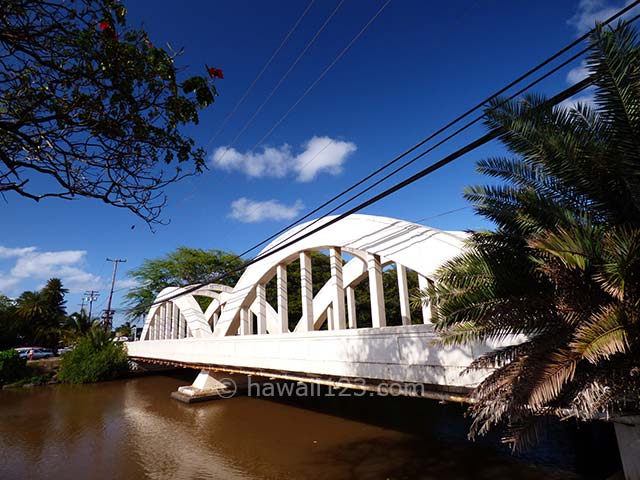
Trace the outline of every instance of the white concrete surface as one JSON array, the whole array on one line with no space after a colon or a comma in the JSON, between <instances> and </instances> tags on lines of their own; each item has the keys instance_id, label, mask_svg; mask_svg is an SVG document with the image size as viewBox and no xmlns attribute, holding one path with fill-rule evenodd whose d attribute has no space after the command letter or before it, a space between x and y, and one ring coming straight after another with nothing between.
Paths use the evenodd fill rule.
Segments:
<instances>
[{"instance_id":1,"label":"white concrete surface","mask_svg":"<svg viewBox=\"0 0 640 480\"><path fill-rule=\"evenodd\" d=\"M460 374L472 360L490 349L493 345L477 345L461 348L434 346L436 336L431 325L413 325L396 327L336 330L263 335L196 338L176 340L129 342L127 346L129 355L133 357L198 364L309 373L342 377L351 377L384 380L399 382L415 382L447 386L474 387L489 371L477 372L461 376Z\"/></svg>"},{"instance_id":2,"label":"white concrete surface","mask_svg":"<svg viewBox=\"0 0 640 480\"><path fill-rule=\"evenodd\" d=\"M640 480L640 416L624 417L614 420L615 430L617 439L625 477L626 480Z\"/></svg>"}]
</instances>

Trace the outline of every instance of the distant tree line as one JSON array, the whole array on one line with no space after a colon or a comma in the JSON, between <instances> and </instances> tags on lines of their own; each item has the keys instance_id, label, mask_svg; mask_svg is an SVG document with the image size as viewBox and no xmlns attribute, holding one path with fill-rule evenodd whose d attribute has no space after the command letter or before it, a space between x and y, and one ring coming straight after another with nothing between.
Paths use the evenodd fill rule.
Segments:
<instances>
[{"instance_id":1,"label":"distant tree line","mask_svg":"<svg viewBox=\"0 0 640 480\"><path fill-rule=\"evenodd\" d=\"M98 325L97 321L88 317L85 312L77 312L67 315L65 295L69 292L58 278L51 278L42 289L35 291L25 291L14 300L0 293L0 350L22 346L39 346L51 348L72 344Z\"/></svg>"}]
</instances>

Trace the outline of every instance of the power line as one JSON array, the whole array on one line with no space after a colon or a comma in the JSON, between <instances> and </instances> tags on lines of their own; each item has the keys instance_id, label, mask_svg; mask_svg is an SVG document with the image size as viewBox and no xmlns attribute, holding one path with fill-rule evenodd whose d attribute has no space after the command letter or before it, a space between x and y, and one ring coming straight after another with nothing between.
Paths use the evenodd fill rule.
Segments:
<instances>
[{"instance_id":1,"label":"power line","mask_svg":"<svg viewBox=\"0 0 640 480\"><path fill-rule=\"evenodd\" d=\"M287 117L297 106L315 87L333 67L348 51L389 4L392 0L387 0L382 6L370 19L334 59L331 63L327 65L321 73L311 85L307 89L289 108L285 113L250 150L254 149L265 141L271 134Z\"/></svg>"},{"instance_id":2,"label":"power line","mask_svg":"<svg viewBox=\"0 0 640 480\"><path fill-rule=\"evenodd\" d=\"M413 223L418 223L433 219L438 218L465 210L472 208L470 205L454 209L439 213L439 214L432 215L418 219L413 221Z\"/></svg>"},{"instance_id":3,"label":"power line","mask_svg":"<svg viewBox=\"0 0 640 480\"><path fill-rule=\"evenodd\" d=\"M389 4L391 0L387 0L382 6L367 22L343 49L327 66L316 79L307 89L303 94L271 128L250 150L253 150L267 138L293 110L315 87L333 67L347 52ZM303 170L335 141L331 138L328 143L313 157L302 166L300 170ZM241 257L288 229L288 227L274 235L260 244L251 248L239 255ZM226 148L222 156L221 160L232 147ZM313 213L317 211L317 209L303 217L307 218ZM294 225L302 221L298 220Z\"/></svg>"},{"instance_id":4,"label":"power line","mask_svg":"<svg viewBox=\"0 0 640 480\"><path fill-rule=\"evenodd\" d=\"M305 225L303 229L294 233L271 248L278 246L311 227L349 203L363 195L417 161L425 155L431 152L477 123L484 118L486 114L483 114L470 121L417 156L404 163L373 183L354 195L345 200L320 217ZM496 106L489 109L492 111L498 108L556 72L582 55L592 47L587 47L554 68L505 99Z\"/></svg>"},{"instance_id":5,"label":"power line","mask_svg":"<svg viewBox=\"0 0 640 480\"><path fill-rule=\"evenodd\" d=\"M279 244L273 248L255 258L250 262L254 263L282 250L295 243L303 239L308 237L350 215L354 214L372 204L377 202L403 188L447 165L458 158L498 137L500 134L504 133L504 129L500 127L492 130L488 133L442 159L369 199L357 205L346 212L339 215L311 231L299 236L283 245ZM588 87L593 83L593 79L587 78L565 90L545 102L541 107L552 106L572 96ZM425 151L413 158L412 163L425 155L430 151ZM328 218L325 216L320 219ZM314 225L317 221L312 222Z\"/></svg>"},{"instance_id":6,"label":"power line","mask_svg":"<svg viewBox=\"0 0 640 480\"><path fill-rule=\"evenodd\" d=\"M287 70L281 77L265 100L257 108L249 119L227 147L223 151L221 156L218 161L222 161L226 156L234 147L237 141L240 137L249 127L253 122L256 117L277 91L281 85L309 49L315 42L319 36L321 34L342 5L345 0L340 0L337 5L314 35ZM190 193L182 199L184 200L195 192L196 188L195 185ZM207 143L207 147L212 143L213 138ZM215 136L217 137L219 131ZM258 75L261 76L262 72ZM268 63L272 60L271 58Z\"/></svg>"},{"instance_id":7,"label":"power line","mask_svg":"<svg viewBox=\"0 0 640 480\"><path fill-rule=\"evenodd\" d=\"M281 77L264 101L260 104L249 119L242 128L236 135L229 146L225 148L220 161L225 157L229 150L230 150L235 146L237 141L242 135L251 125L257 116L276 93L284 81L293 70L302 58L315 42L320 35L324 30L343 4L345 0L340 0L337 5L324 22L287 70Z\"/></svg>"},{"instance_id":8,"label":"power line","mask_svg":"<svg viewBox=\"0 0 640 480\"><path fill-rule=\"evenodd\" d=\"M112 315L111 308L111 304L113 295L118 263L123 263L127 261L126 259L113 259L107 258L106 260L113 263L113 270L110 291L108 299L107 306L105 314L105 325L110 332L112 322L111 315Z\"/></svg>"},{"instance_id":9,"label":"power line","mask_svg":"<svg viewBox=\"0 0 640 480\"><path fill-rule=\"evenodd\" d=\"M95 290L88 290L90 291L85 291L86 299L89 303L89 311L88 315L89 321L91 321L93 302L97 300L99 295L99 292Z\"/></svg>"},{"instance_id":10,"label":"power line","mask_svg":"<svg viewBox=\"0 0 640 480\"><path fill-rule=\"evenodd\" d=\"M471 143L373 197L361 203L342 214L331 219L322 225L283 245L279 245L247 261L241 266L219 275L212 281L217 281L231 274L242 270L254 263L270 256L305 238L382 199L450 163L461 156L487 143L501 134L503 130L499 128L493 130ZM442 131L479 108L483 105L544 66L573 47L580 41L590 36L596 29L592 31L575 41L522 76L517 80L505 87L475 108L469 111L401 155L388 164L394 163L411 152ZM541 107L553 106L583 90L593 83L593 78L587 78L564 90L545 102ZM169 298L163 298L155 300L152 305L164 302L176 297L186 294L201 288L204 284L197 285L188 287L178 294L170 294ZM581 55L591 47L587 47L570 59L530 84L526 89L547 77L569 62ZM640 0L636 0L601 24L606 25L639 4ZM409 164L424 156L434 148L431 148L410 160ZM366 178L368 179L389 165L385 165ZM629 23L635 21L640 15L636 15ZM346 191L351 190L359 184L356 184ZM260 245L264 244L269 240L265 240ZM461 129L468 128L469 124ZM301 219L293 224L298 223Z\"/></svg>"},{"instance_id":11,"label":"power line","mask_svg":"<svg viewBox=\"0 0 640 480\"><path fill-rule=\"evenodd\" d=\"M247 261L242 266L226 271L211 280L215 282L225 278L231 274L245 269L249 266L273 255L306 238L373 204L389 196L399 190L440 169L469 152L474 150L505 133L504 127L498 127L438 161L430 165L409 177L341 214L329 219L323 224L284 244L271 249ZM537 108L541 109L553 106L573 96L593 84L593 78L586 78L552 97ZM185 288L177 294L170 294L163 298L156 299L151 305L162 303L197 290L207 284L198 284ZM416 157L419 158L425 155L424 151Z\"/></svg>"},{"instance_id":12,"label":"power line","mask_svg":"<svg viewBox=\"0 0 640 480\"><path fill-rule=\"evenodd\" d=\"M230 120L247 97L264 73L295 31L300 23L304 19L316 0L311 0L306 8L293 25L275 50L238 101L230 112L226 117L217 131L207 144L205 148L207 148L211 145L224 129Z\"/></svg>"},{"instance_id":13,"label":"power line","mask_svg":"<svg viewBox=\"0 0 640 480\"><path fill-rule=\"evenodd\" d=\"M451 127L472 114L505 92L532 75L588 38L596 29L592 29L557 52L527 71L511 82L440 128L410 148L406 150L394 158L360 180L314 209L281 229L261 242L254 245L239 255L241 257L270 241L299 223L305 220L335 201L345 195L399 161ZM602 25L609 24L639 4L640 0L636 0L606 20ZM588 48L582 50L580 54L584 53Z\"/></svg>"},{"instance_id":14,"label":"power line","mask_svg":"<svg viewBox=\"0 0 640 480\"><path fill-rule=\"evenodd\" d=\"M299 168L300 174L308 166L335 141L330 139L312 158ZM250 217L261 207L260 203L256 202L244 215L246 217ZM237 257L242 257L246 252L244 253Z\"/></svg>"}]
</instances>

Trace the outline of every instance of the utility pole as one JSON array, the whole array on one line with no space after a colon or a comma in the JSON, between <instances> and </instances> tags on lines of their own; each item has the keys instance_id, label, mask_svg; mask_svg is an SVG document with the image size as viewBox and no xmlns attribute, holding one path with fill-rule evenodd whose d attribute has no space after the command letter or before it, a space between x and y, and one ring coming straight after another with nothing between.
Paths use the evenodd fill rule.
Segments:
<instances>
[{"instance_id":1,"label":"utility pole","mask_svg":"<svg viewBox=\"0 0 640 480\"><path fill-rule=\"evenodd\" d=\"M84 306L85 298L83 295L82 300L82 301L80 305L81 306L80 313L82 316L84 313Z\"/></svg>"},{"instance_id":2,"label":"utility pole","mask_svg":"<svg viewBox=\"0 0 640 480\"><path fill-rule=\"evenodd\" d=\"M126 262L126 259L114 259L106 258L107 261L113 262L114 266L113 271L110 291L107 304L106 311L105 323L107 330L111 330L111 304L114 287L117 270L118 263L122 263Z\"/></svg>"},{"instance_id":3,"label":"utility pole","mask_svg":"<svg viewBox=\"0 0 640 480\"><path fill-rule=\"evenodd\" d=\"M86 299L89 303L89 320L91 323L92 307L93 302L97 300L99 295L98 291L92 290L88 291L85 291L85 295L87 296ZM83 304L85 299L85 298L83 298Z\"/></svg>"}]
</instances>

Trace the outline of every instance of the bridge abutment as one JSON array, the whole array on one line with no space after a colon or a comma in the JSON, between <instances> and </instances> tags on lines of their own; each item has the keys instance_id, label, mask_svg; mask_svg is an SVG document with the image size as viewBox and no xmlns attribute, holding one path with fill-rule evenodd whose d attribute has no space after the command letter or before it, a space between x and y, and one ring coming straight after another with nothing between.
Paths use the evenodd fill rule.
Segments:
<instances>
[{"instance_id":1,"label":"bridge abutment","mask_svg":"<svg viewBox=\"0 0 640 480\"><path fill-rule=\"evenodd\" d=\"M625 478L629 480L634 479L640 479L640 416L622 417L614 420L615 430Z\"/></svg>"}]
</instances>

